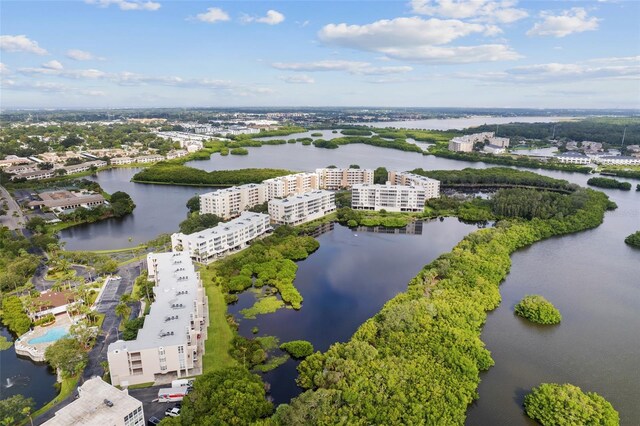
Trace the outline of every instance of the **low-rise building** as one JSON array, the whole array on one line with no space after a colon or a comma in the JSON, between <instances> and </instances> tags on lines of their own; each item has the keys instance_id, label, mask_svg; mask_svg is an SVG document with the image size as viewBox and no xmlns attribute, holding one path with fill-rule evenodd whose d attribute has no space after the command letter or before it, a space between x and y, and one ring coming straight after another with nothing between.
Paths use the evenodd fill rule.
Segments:
<instances>
[{"instance_id":1,"label":"low-rise building","mask_svg":"<svg viewBox=\"0 0 640 426\"><path fill-rule=\"evenodd\" d=\"M0 160L0 168L3 168L17 165L22 164L29 164L33 162L27 158L23 157L19 157L15 155L7 155L4 159Z\"/></svg>"},{"instance_id":2,"label":"low-rise building","mask_svg":"<svg viewBox=\"0 0 640 426\"><path fill-rule=\"evenodd\" d=\"M640 165L640 158L633 156L623 156L602 156L595 160L598 163L602 165Z\"/></svg>"},{"instance_id":3,"label":"low-rise building","mask_svg":"<svg viewBox=\"0 0 640 426\"><path fill-rule=\"evenodd\" d=\"M47 170L39 170L31 172L27 172L16 174L10 179L14 180L18 179L35 180L40 180L45 179L52 178L56 176L56 170L52 169Z\"/></svg>"},{"instance_id":4,"label":"low-rise building","mask_svg":"<svg viewBox=\"0 0 640 426\"><path fill-rule=\"evenodd\" d=\"M199 276L187 252L171 252L148 255L149 265L155 285L153 289L155 299L146 318L135 340L127 341L119 340L109 345L107 355L111 380L113 385L128 386L143 383L153 382L158 378L171 374L179 378L202 374L202 358L208 323L208 301Z\"/></svg>"},{"instance_id":5,"label":"low-rise building","mask_svg":"<svg viewBox=\"0 0 640 426\"><path fill-rule=\"evenodd\" d=\"M39 193L38 196L41 201L33 201L27 204L30 208L43 207L53 210L59 210L76 209L81 207L90 208L105 204L105 199L101 194L74 192L64 190Z\"/></svg>"},{"instance_id":6,"label":"low-rise building","mask_svg":"<svg viewBox=\"0 0 640 426\"><path fill-rule=\"evenodd\" d=\"M145 420L142 403L128 394L127 389L121 390L103 381L100 377L94 377L84 382L78 389L78 398L56 412L54 417L42 424L48 426L93 426L97 425L108 426L144 426Z\"/></svg>"},{"instance_id":7,"label":"low-rise building","mask_svg":"<svg viewBox=\"0 0 640 426\"><path fill-rule=\"evenodd\" d=\"M489 146L499 147L503 148L507 148L508 147L510 143L510 139L508 138L492 136L487 139L489 143Z\"/></svg>"},{"instance_id":8,"label":"low-rise building","mask_svg":"<svg viewBox=\"0 0 640 426\"><path fill-rule=\"evenodd\" d=\"M133 158L129 157L114 157L110 159L111 165L124 165L134 163L135 161Z\"/></svg>"},{"instance_id":9,"label":"low-rise building","mask_svg":"<svg viewBox=\"0 0 640 426\"><path fill-rule=\"evenodd\" d=\"M136 157L134 159L135 162L142 163L152 163L162 161L165 159L163 156L156 154L151 154L153 155L148 155Z\"/></svg>"},{"instance_id":10,"label":"low-rise building","mask_svg":"<svg viewBox=\"0 0 640 426\"><path fill-rule=\"evenodd\" d=\"M262 182L266 187L267 195L267 199L271 200L275 198L284 198L296 194L303 194L303 193L319 189L319 176L315 173L297 173L295 174L287 175L266 180Z\"/></svg>"},{"instance_id":11,"label":"low-rise building","mask_svg":"<svg viewBox=\"0 0 640 426\"><path fill-rule=\"evenodd\" d=\"M50 314L55 315L59 315L67 313L70 308L83 300L77 299L72 291L61 291L57 292L48 290L43 292L37 297L33 299L33 311L30 311L30 315L33 320L46 316Z\"/></svg>"},{"instance_id":12,"label":"low-rise building","mask_svg":"<svg viewBox=\"0 0 640 426\"><path fill-rule=\"evenodd\" d=\"M407 172L388 171L388 181L394 185L417 186L422 186L425 190L425 198L428 199L440 197L440 181L427 177Z\"/></svg>"},{"instance_id":13,"label":"low-rise building","mask_svg":"<svg viewBox=\"0 0 640 426\"><path fill-rule=\"evenodd\" d=\"M572 151L570 152L566 152L556 156L557 161L564 164L575 164L586 165L591 163L591 158L582 153Z\"/></svg>"},{"instance_id":14,"label":"low-rise building","mask_svg":"<svg viewBox=\"0 0 640 426\"><path fill-rule=\"evenodd\" d=\"M321 168L316 170L316 174L318 175L320 189L335 190L350 188L356 184L373 184L374 173L373 169L346 168Z\"/></svg>"},{"instance_id":15,"label":"low-rise building","mask_svg":"<svg viewBox=\"0 0 640 426\"><path fill-rule=\"evenodd\" d=\"M320 218L336 210L335 199L335 193L324 190L318 190L292 196L282 199L271 199L268 204L269 215L272 221L279 224L296 225Z\"/></svg>"},{"instance_id":16,"label":"low-rise building","mask_svg":"<svg viewBox=\"0 0 640 426\"><path fill-rule=\"evenodd\" d=\"M266 186L263 184L246 184L203 194L200 195L200 214L214 214L226 220L238 216L242 212L252 207L267 201L266 194Z\"/></svg>"},{"instance_id":17,"label":"low-rise building","mask_svg":"<svg viewBox=\"0 0 640 426\"><path fill-rule=\"evenodd\" d=\"M221 223L214 227L188 235L181 233L174 233L171 237L173 252L187 252L190 257L199 263L208 263L231 253L240 251L247 247L248 243L262 236L271 229L268 215L260 213L242 212L239 217L228 222Z\"/></svg>"},{"instance_id":18,"label":"low-rise building","mask_svg":"<svg viewBox=\"0 0 640 426\"><path fill-rule=\"evenodd\" d=\"M404 212L423 211L426 198L426 190L424 186L392 185L388 182L386 185L378 184L368 184L354 185L352 189L352 208L362 210L384 210L392 212Z\"/></svg>"},{"instance_id":19,"label":"low-rise building","mask_svg":"<svg viewBox=\"0 0 640 426\"><path fill-rule=\"evenodd\" d=\"M97 168L104 167L108 164L102 160L95 160L97 161L92 161L81 163L76 165L72 165L64 167L67 174L71 174L84 172L89 170L93 167Z\"/></svg>"},{"instance_id":20,"label":"low-rise building","mask_svg":"<svg viewBox=\"0 0 640 426\"><path fill-rule=\"evenodd\" d=\"M506 148L498 145L490 144L488 144L484 146L483 150L485 153L496 154L502 154L506 153ZM508 147L508 143L507 141L507 145Z\"/></svg>"},{"instance_id":21,"label":"low-rise building","mask_svg":"<svg viewBox=\"0 0 640 426\"><path fill-rule=\"evenodd\" d=\"M37 171L37 167L32 163L28 164L24 164L6 167L2 170L5 172L11 174L19 174Z\"/></svg>"},{"instance_id":22,"label":"low-rise building","mask_svg":"<svg viewBox=\"0 0 640 426\"><path fill-rule=\"evenodd\" d=\"M173 150L175 151L171 151L166 154L166 159L169 160L177 158L179 158L187 156L190 153L186 150Z\"/></svg>"}]
</instances>

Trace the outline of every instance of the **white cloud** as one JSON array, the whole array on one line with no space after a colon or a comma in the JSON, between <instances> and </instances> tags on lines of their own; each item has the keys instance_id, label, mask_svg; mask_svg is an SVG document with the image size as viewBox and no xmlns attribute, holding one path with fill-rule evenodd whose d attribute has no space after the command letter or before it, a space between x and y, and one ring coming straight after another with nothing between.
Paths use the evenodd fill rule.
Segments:
<instances>
[{"instance_id":1,"label":"white cloud","mask_svg":"<svg viewBox=\"0 0 640 426\"><path fill-rule=\"evenodd\" d=\"M277 11L273 10L268 10L265 16L261 17L245 15L240 19L246 23L250 23L254 22L259 23L263 23L269 25L276 25L281 23L285 20L285 16L281 13Z\"/></svg>"},{"instance_id":2,"label":"white cloud","mask_svg":"<svg viewBox=\"0 0 640 426\"><path fill-rule=\"evenodd\" d=\"M381 75L401 73L405 73L411 71L413 67L407 66L390 66L380 67L374 66L370 63L366 62L339 60L322 60L324 61L284 63L283 62L273 63L272 66L277 69L299 72L344 71L356 75Z\"/></svg>"},{"instance_id":3,"label":"white cloud","mask_svg":"<svg viewBox=\"0 0 640 426\"><path fill-rule=\"evenodd\" d=\"M56 60L52 60L43 64L42 63L42 67L46 69L57 70L61 70L64 68L62 64L58 61Z\"/></svg>"},{"instance_id":4,"label":"white cloud","mask_svg":"<svg viewBox=\"0 0 640 426\"><path fill-rule=\"evenodd\" d=\"M136 0L84 0L88 4L94 4L104 8L108 7L113 4L118 6L121 10L128 11L134 10L151 11L155 11L161 8L161 4L157 2L152 1Z\"/></svg>"},{"instance_id":5,"label":"white cloud","mask_svg":"<svg viewBox=\"0 0 640 426\"><path fill-rule=\"evenodd\" d=\"M459 74L455 76L463 78L497 82L524 83L535 84L543 82L550 83L563 83L584 80L601 80L640 79L640 55L630 57L621 57L599 58L577 63L553 63L537 64L515 67L504 71L488 73Z\"/></svg>"},{"instance_id":6,"label":"white cloud","mask_svg":"<svg viewBox=\"0 0 640 426\"><path fill-rule=\"evenodd\" d=\"M77 49L69 49L65 55L69 58L78 61L102 60L105 58L97 57L90 52Z\"/></svg>"},{"instance_id":7,"label":"white cloud","mask_svg":"<svg viewBox=\"0 0 640 426\"><path fill-rule=\"evenodd\" d=\"M9 69L5 64L0 62L0 74L2 74L7 75L11 73Z\"/></svg>"},{"instance_id":8,"label":"white cloud","mask_svg":"<svg viewBox=\"0 0 640 426\"><path fill-rule=\"evenodd\" d=\"M367 50L377 50L384 47L403 46L436 45L448 43L461 37L476 33L483 33L486 29L484 25L463 22L459 20L424 19L419 17L411 17L407 18L398 18L390 20L380 20L366 25L329 24L323 27L318 34L320 39L324 42L352 48Z\"/></svg>"},{"instance_id":9,"label":"white cloud","mask_svg":"<svg viewBox=\"0 0 640 426\"><path fill-rule=\"evenodd\" d=\"M521 57L506 44L492 44L465 46L442 46L459 38L474 34L494 36L502 32L498 26L464 22L459 20L425 19L418 17L376 21L370 24L362 25L330 24L322 28L318 35L323 42L361 50L382 53L393 59L435 63L464 63L505 60L513 60Z\"/></svg>"},{"instance_id":10,"label":"white cloud","mask_svg":"<svg viewBox=\"0 0 640 426\"><path fill-rule=\"evenodd\" d=\"M2 35L0 38L0 49L9 52L22 52L33 53L39 55L47 55L48 53L45 49L41 48L36 41L30 40L27 36L23 35Z\"/></svg>"},{"instance_id":11,"label":"white cloud","mask_svg":"<svg viewBox=\"0 0 640 426\"><path fill-rule=\"evenodd\" d=\"M224 11L222 9L213 7L214 8L208 8L207 11L196 15L196 19L203 22L212 23L220 22L229 21L230 19L229 15Z\"/></svg>"},{"instance_id":12,"label":"white cloud","mask_svg":"<svg viewBox=\"0 0 640 426\"><path fill-rule=\"evenodd\" d=\"M480 22L486 22L509 23L525 18L529 14L524 10L513 7L518 2L510 0L493 1L489 0L411 0L411 6L414 13L431 16L437 16L447 18L464 19L468 19Z\"/></svg>"},{"instance_id":13,"label":"white cloud","mask_svg":"<svg viewBox=\"0 0 640 426\"><path fill-rule=\"evenodd\" d=\"M553 15L549 12L542 12L540 15L543 20L535 24L526 34L530 36L552 36L560 38L575 33L596 30L598 27L600 19L593 17L588 17L587 12L584 8L576 7L571 9L562 11L560 15Z\"/></svg>"},{"instance_id":14,"label":"white cloud","mask_svg":"<svg viewBox=\"0 0 640 426\"><path fill-rule=\"evenodd\" d=\"M313 84L315 83L315 79L305 74L301 74L303 75L298 75L284 76L280 78L287 83L294 84Z\"/></svg>"}]
</instances>

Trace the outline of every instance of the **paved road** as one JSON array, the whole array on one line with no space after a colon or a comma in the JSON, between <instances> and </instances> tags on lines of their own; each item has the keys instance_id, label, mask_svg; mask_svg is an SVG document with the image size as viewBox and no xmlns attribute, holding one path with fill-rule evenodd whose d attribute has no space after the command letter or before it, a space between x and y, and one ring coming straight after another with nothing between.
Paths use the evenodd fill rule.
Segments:
<instances>
[{"instance_id":1,"label":"paved road","mask_svg":"<svg viewBox=\"0 0 640 426\"><path fill-rule=\"evenodd\" d=\"M48 268L46 264L46 259L42 259L36 270L35 274L32 278L32 282L37 290L41 292L52 288L57 283L54 281L50 281L45 279ZM86 282L90 282L96 278L95 274L90 268L79 265L72 265L71 268L75 270L77 277L82 277ZM72 282L72 288L79 284Z\"/></svg>"},{"instance_id":2,"label":"paved road","mask_svg":"<svg viewBox=\"0 0 640 426\"><path fill-rule=\"evenodd\" d=\"M115 307L119 302L123 293L131 293L133 286L134 279L140 274L141 263L137 262L121 267L117 272L121 278L116 280L109 280L96 306L96 311L105 315L100 333L96 339L96 343L89 353L89 361L85 369L79 382L79 386L86 380L95 376L102 376L104 372L101 362L106 361L108 346L117 340L119 336L118 328L121 320L115 313ZM34 424L39 425L53 417L56 411L67 405L73 401L73 395L58 404L46 413L34 420ZM155 398L157 395L158 387L155 390ZM162 411L162 416L156 416L162 418L165 407ZM136 312L135 308L131 310L138 313L139 307Z\"/></svg>"},{"instance_id":3,"label":"paved road","mask_svg":"<svg viewBox=\"0 0 640 426\"><path fill-rule=\"evenodd\" d=\"M4 187L0 186L0 197L4 198L7 202L8 206L7 214L0 217L0 226L5 226L12 230L18 230L23 228L26 221L19 206L9 193ZM17 212L17 217L14 217L14 212Z\"/></svg>"},{"instance_id":4,"label":"paved road","mask_svg":"<svg viewBox=\"0 0 640 426\"><path fill-rule=\"evenodd\" d=\"M164 412L169 408L173 407L176 403L174 402L153 402L157 398L159 389L169 387L171 385L163 385L140 389L135 389L129 390L129 394L143 403L143 408L146 421L151 417L155 417L161 419L165 417Z\"/></svg>"}]
</instances>

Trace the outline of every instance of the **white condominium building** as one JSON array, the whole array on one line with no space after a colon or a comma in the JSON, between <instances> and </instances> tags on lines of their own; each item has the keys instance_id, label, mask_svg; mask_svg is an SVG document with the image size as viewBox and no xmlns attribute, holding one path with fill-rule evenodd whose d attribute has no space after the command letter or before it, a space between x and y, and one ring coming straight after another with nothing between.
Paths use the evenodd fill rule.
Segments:
<instances>
[{"instance_id":1,"label":"white condominium building","mask_svg":"<svg viewBox=\"0 0 640 426\"><path fill-rule=\"evenodd\" d=\"M606 165L640 165L640 157L626 156L601 156L596 160L599 164Z\"/></svg>"},{"instance_id":2,"label":"white condominium building","mask_svg":"<svg viewBox=\"0 0 640 426\"><path fill-rule=\"evenodd\" d=\"M456 152L473 152L474 142L471 140L456 137L450 140L448 146L448 150Z\"/></svg>"},{"instance_id":3,"label":"white condominium building","mask_svg":"<svg viewBox=\"0 0 640 426\"><path fill-rule=\"evenodd\" d=\"M556 156L557 161L564 164L575 164L586 165L591 163L591 158L585 154L577 152L569 151Z\"/></svg>"},{"instance_id":4,"label":"white condominium building","mask_svg":"<svg viewBox=\"0 0 640 426\"><path fill-rule=\"evenodd\" d=\"M263 184L248 184L227 188L203 194L200 195L200 214L214 214L226 220L238 216L242 211L267 201L266 194L266 186Z\"/></svg>"},{"instance_id":5,"label":"white condominium building","mask_svg":"<svg viewBox=\"0 0 640 426\"><path fill-rule=\"evenodd\" d=\"M173 252L185 252L196 261L202 263L208 263L214 260L225 256L230 253L240 251L247 247L249 242L263 235L271 229L268 215L260 213L242 212L239 217L228 222L221 223L214 227L188 235L181 233L176 233L171 236Z\"/></svg>"},{"instance_id":6,"label":"white condominium building","mask_svg":"<svg viewBox=\"0 0 640 426\"><path fill-rule=\"evenodd\" d=\"M510 138L496 137L494 132L482 132L473 134L456 137L450 140L448 147L449 151L460 152L472 152L475 143L483 143L487 140L489 144L504 148L509 146Z\"/></svg>"},{"instance_id":7,"label":"white condominium building","mask_svg":"<svg viewBox=\"0 0 640 426\"><path fill-rule=\"evenodd\" d=\"M373 184L374 172L372 169L362 169L350 168L346 169L336 168L323 168L315 170L319 178L319 186L321 189L334 190L349 188L356 184Z\"/></svg>"},{"instance_id":8,"label":"white condominium building","mask_svg":"<svg viewBox=\"0 0 640 426\"><path fill-rule=\"evenodd\" d=\"M98 376L85 381L78 389L78 398L56 412L54 417L42 424L48 426L92 426L97 425L108 426L145 426L145 420L142 402L129 395L127 389L121 390L105 382Z\"/></svg>"},{"instance_id":9,"label":"white condominium building","mask_svg":"<svg viewBox=\"0 0 640 426\"><path fill-rule=\"evenodd\" d=\"M299 195L295 195L284 199L272 199L268 205L270 218L275 222L281 224L296 225L316 219L320 218L336 210L335 199L335 193L323 190L317 190Z\"/></svg>"},{"instance_id":10,"label":"white condominium building","mask_svg":"<svg viewBox=\"0 0 640 426\"><path fill-rule=\"evenodd\" d=\"M422 186L425 190L425 198L428 199L440 197L440 181L431 178L407 172L388 171L388 181L394 185L417 186Z\"/></svg>"},{"instance_id":11,"label":"white condominium building","mask_svg":"<svg viewBox=\"0 0 640 426\"><path fill-rule=\"evenodd\" d=\"M208 323L208 302L199 275L187 253L177 252L170 253L152 254L148 256L149 268L155 284L153 291L155 299L145 320L143 328L139 330L136 340L127 341L119 340L109 345L107 356L112 385L125 386L151 382L165 375L170 374L182 377L202 374L202 358Z\"/></svg>"},{"instance_id":12,"label":"white condominium building","mask_svg":"<svg viewBox=\"0 0 640 426\"><path fill-rule=\"evenodd\" d=\"M303 194L303 193L319 189L319 179L317 173L297 173L266 180L262 182L266 187L268 200L276 198L283 198L295 194Z\"/></svg>"},{"instance_id":13,"label":"white condominium building","mask_svg":"<svg viewBox=\"0 0 640 426\"><path fill-rule=\"evenodd\" d=\"M384 185L378 184L369 185L369 184L354 185L352 189L352 208L363 210L384 210L392 212L399 212L422 211L425 203L427 190L422 186L392 185L388 183Z\"/></svg>"}]
</instances>

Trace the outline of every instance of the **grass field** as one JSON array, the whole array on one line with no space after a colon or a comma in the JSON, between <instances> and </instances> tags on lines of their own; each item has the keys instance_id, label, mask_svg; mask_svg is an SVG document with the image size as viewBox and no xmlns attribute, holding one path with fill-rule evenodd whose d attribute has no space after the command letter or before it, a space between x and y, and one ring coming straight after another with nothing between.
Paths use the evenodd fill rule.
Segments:
<instances>
[{"instance_id":1,"label":"grass field","mask_svg":"<svg viewBox=\"0 0 640 426\"><path fill-rule=\"evenodd\" d=\"M219 287L212 284L212 274L207 268L203 267L199 270L208 297L209 311L209 321L208 334L205 346L205 353L203 357L203 373L205 373L232 366L236 364L235 360L229 355L229 350L234 334L226 319L227 306L225 302L223 294Z\"/></svg>"}]
</instances>

